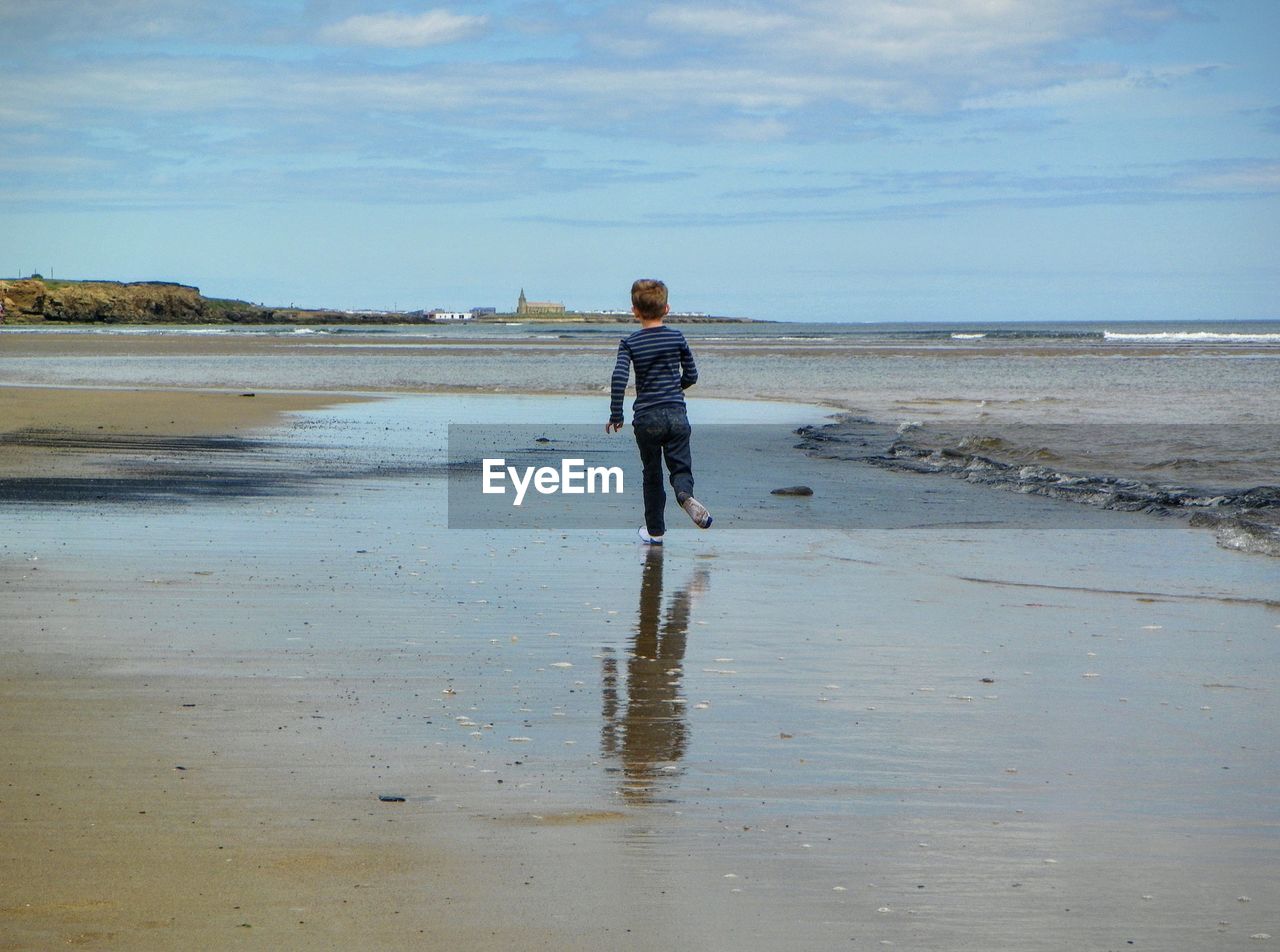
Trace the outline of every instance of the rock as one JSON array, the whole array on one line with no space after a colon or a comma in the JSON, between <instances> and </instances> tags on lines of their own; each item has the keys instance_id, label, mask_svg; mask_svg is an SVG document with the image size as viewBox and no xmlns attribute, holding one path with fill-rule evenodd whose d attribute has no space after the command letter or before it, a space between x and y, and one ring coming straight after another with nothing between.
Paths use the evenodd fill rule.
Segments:
<instances>
[{"instance_id":1,"label":"rock","mask_svg":"<svg viewBox=\"0 0 1280 952\"><path fill-rule=\"evenodd\" d=\"M17 323L20 315L42 315L45 303L46 287L42 281L31 279L21 279L0 282L0 303L3 303L6 315Z\"/></svg>"},{"instance_id":2,"label":"rock","mask_svg":"<svg viewBox=\"0 0 1280 952\"><path fill-rule=\"evenodd\" d=\"M406 798L398 795L380 795L378 799L382 802L406 802Z\"/></svg>"},{"instance_id":3,"label":"rock","mask_svg":"<svg viewBox=\"0 0 1280 952\"><path fill-rule=\"evenodd\" d=\"M202 321L204 314L204 303L198 288L171 283L149 282L130 284L110 282L86 282L65 285L47 290L42 313L46 321L80 322L135 323L162 321L186 323Z\"/></svg>"},{"instance_id":4,"label":"rock","mask_svg":"<svg viewBox=\"0 0 1280 952\"><path fill-rule=\"evenodd\" d=\"M171 282L153 281L128 283L113 281L47 281L33 277L19 280L0 280L0 303L4 306L3 323L106 323L111 324L194 323L310 324L342 321L346 316L338 312L272 308L237 300L205 298L196 287ZM396 321L403 321L403 315L391 315Z\"/></svg>"},{"instance_id":5,"label":"rock","mask_svg":"<svg viewBox=\"0 0 1280 952\"><path fill-rule=\"evenodd\" d=\"M813 496L813 491L810 487L801 485L779 488L770 491L772 495L793 496Z\"/></svg>"}]
</instances>

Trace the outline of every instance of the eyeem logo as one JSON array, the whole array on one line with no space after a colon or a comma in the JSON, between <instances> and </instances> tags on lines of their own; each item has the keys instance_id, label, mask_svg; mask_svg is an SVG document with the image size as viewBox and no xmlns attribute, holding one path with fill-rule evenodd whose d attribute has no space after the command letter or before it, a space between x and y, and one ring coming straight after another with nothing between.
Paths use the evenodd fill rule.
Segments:
<instances>
[{"instance_id":1,"label":"eyeem logo","mask_svg":"<svg viewBox=\"0 0 1280 952\"><path fill-rule=\"evenodd\" d=\"M530 485L540 494L569 494L622 493L624 489L624 474L621 467L587 466L582 458L562 459L559 469L549 466L520 468L506 465L505 458L486 458L482 460L483 472L482 492L486 494L503 494L507 492L506 481L508 477L515 491L512 506L521 507Z\"/></svg>"}]
</instances>

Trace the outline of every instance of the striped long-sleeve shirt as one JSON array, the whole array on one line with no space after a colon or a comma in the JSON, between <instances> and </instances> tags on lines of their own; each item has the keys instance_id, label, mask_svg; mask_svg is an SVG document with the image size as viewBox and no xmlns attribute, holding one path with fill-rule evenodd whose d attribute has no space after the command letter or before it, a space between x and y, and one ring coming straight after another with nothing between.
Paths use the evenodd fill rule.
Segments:
<instances>
[{"instance_id":1,"label":"striped long-sleeve shirt","mask_svg":"<svg viewBox=\"0 0 1280 952\"><path fill-rule=\"evenodd\" d=\"M667 405L685 406L682 391L696 383L698 375L692 352L684 336L680 331L665 325L640 329L620 341L611 381L610 423L623 423L623 398L629 375L630 367L634 366L636 377L636 396L633 406L633 416L653 407Z\"/></svg>"}]
</instances>

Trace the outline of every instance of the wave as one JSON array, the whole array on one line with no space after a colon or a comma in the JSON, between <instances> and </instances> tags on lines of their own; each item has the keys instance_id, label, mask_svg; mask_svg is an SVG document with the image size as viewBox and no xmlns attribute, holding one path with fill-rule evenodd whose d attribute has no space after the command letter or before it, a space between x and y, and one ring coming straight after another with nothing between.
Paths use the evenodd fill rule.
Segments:
<instances>
[{"instance_id":1,"label":"wave","mask_svg":"<svg viewBox=\"0 0 1280 952\"><path fill-rule=\"evenodd\" d=\"M729 336L709 336L698 335L692 338L698 341L717 342L754 342L759 340L769 342L781 341L818 342L830 342L838 340L833 336L822 336L805 334L795 335L762 334L750 335L745 333Z\"/></svg>"},{"instance_id":2,"label":"wave","mask_svg":"<svg viewBox=\"0 0 1280 952\"><path fill-rule=\"evenodd\" d=\"M981 339L987 336L985 333L961 333L957 332L950 335L951 339L959 340L976 339Z\"/></svg>"},{"instance_id":3,"label":"wave","mask_svg":"<svg viewBox=\"0 0 1280 952\"><path fill-rule=\"evenodd\" d=\"M1204 515L1198 514L1192 517L1192 525L1203 525L1213 528L1217 545L1224 548L1280 558L1280 510L1274 509L1249 509L1237 513L1215 518L1212 514Z\"/></svg>"},{"instance_id":4,"label":"wave","mask_svg":"<svg viewBox=\"0 0 1280 952\"><path fill-rule=\"evenodd\" d=\"M1261 342L1280 344L1280 333L1246 333L1224 332L1191 332L1187 331L1140 333L1117 332L1103 330L1103 339L1110 341L1144 341L1167 342L1230 343L1236 342L1257 343Z\"/></svg>"}]
</instances>

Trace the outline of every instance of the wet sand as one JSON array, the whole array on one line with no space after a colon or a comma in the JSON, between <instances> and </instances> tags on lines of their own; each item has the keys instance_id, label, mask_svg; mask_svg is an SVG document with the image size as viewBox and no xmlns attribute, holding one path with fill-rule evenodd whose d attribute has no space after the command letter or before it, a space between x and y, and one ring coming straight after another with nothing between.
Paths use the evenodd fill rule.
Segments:
<instances>
[{"instance_id":1,"label":"wet sand","mask_svg":"<svg viewBox=\"0 0 1280 952\"><path fill-rule=\"evenodd\" d=\"M283 413L312 409L361 398L282 392L0 386L0 479L88 475L120 463L124 457L184 447L210 454L219 443L279 421Z\"/></svg>"},{"instance_id":2,"label":"wet sand","mask_svg":"<svg viewBox=\"0 0 1280 952\"><path fill-rule=\"evenodd\" d=\"M81 432L132 433L151 432L161 435L222 435L263 426L277 421L283 412L319 408L336 402L332 396L277 392L162 390L114 390L94 387L90 392L73 388L0 386L0 415L5 433L34 429Z\"/></svg>"},{"instance_id":3,"label":"wet sand","mask_svg":"<svg viewBox=\"0 0 1280 952\"><path fill-rule=\"evenodd\" d=\"M757 448L769 475L734 470L713 440L699 451L700 481L721 522L706 534L674 523L665 552L647 553L622 530L488 531L445 528L444 475L414 456L449 419L592 418L593 400L405 397L291 413L274 429L255 399L229 397L215 429L252 441L253 480L213 498L180 483L163 493L0 504L0 760L7 774L0 800L0 948L795 949L1258 949L1280 931L1276 570L1274 562L1225 552L1180 525L806 457L784 441ZM61 428L138 430L138 414L103 424L96 392L66 394ZM913 516L909 527L869 529L841 521L855 499L884 500ZM803 483L816 489L809 499L770 497L768 488ZM221 467L219 454L194 447L180 465ZM146 475L117 464L123 483ZM284 479L312 467L317 479Z\"/></svg>"}]
</instances>

